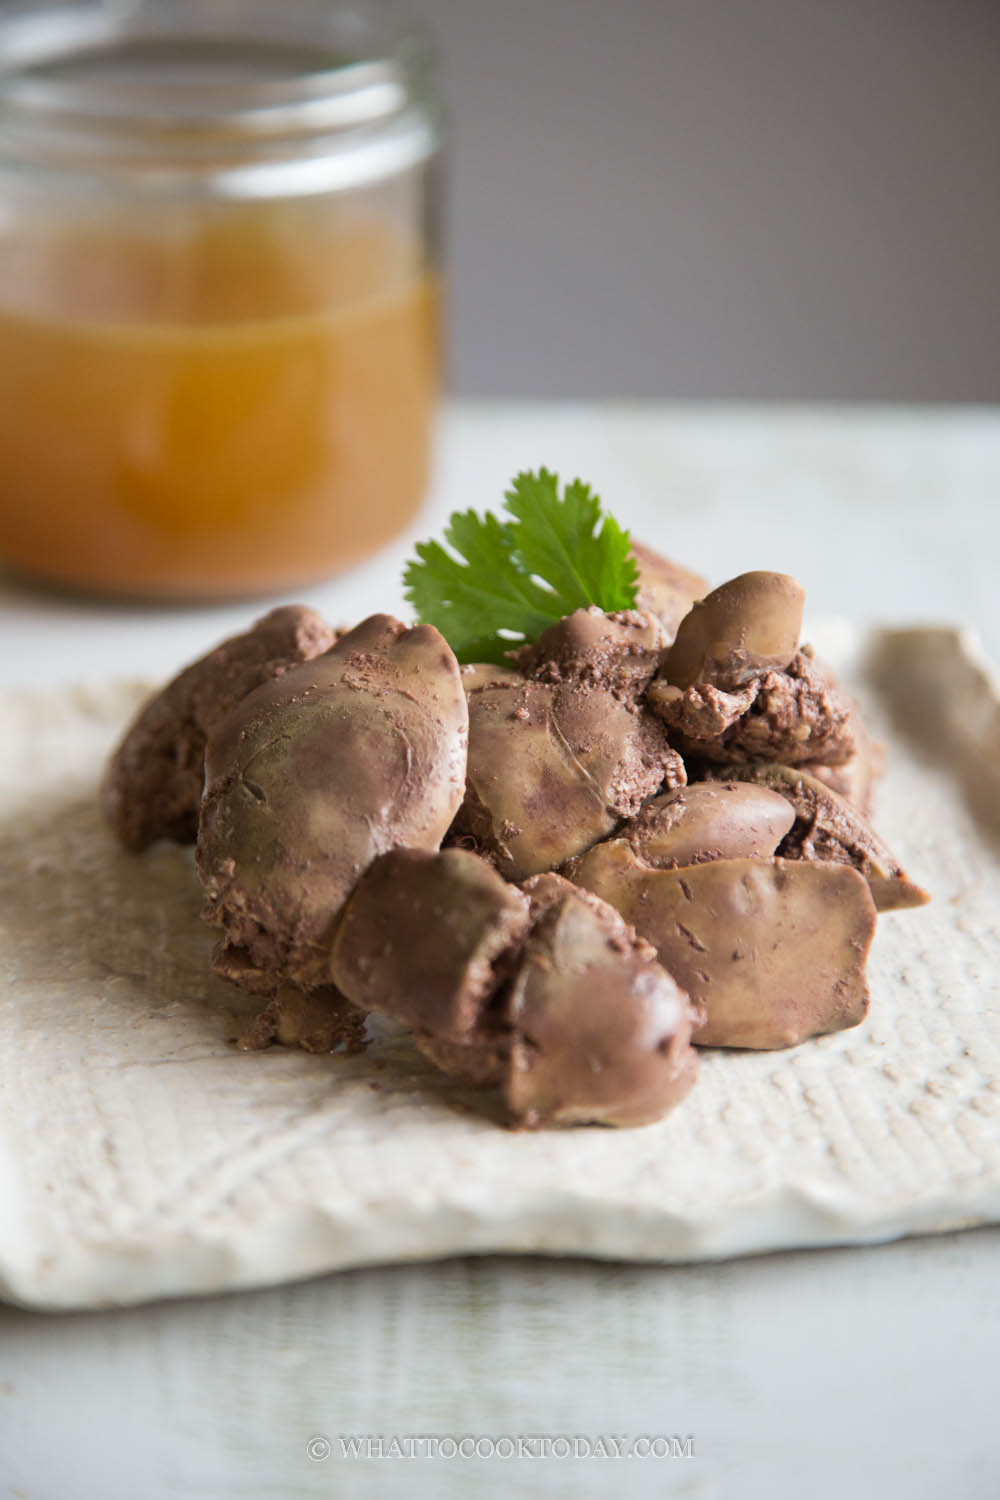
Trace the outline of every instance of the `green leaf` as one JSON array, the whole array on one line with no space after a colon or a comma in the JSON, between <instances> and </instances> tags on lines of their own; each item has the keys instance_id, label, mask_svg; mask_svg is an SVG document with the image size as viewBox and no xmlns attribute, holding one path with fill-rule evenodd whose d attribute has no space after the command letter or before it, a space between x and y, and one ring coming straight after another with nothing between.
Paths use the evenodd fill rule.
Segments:
<instances>
[{"instance_id":1,"label":"green leaf","mask_svg":"<svg viewBox=\"0 0 1000 1500\"><path fill-rule=\"evenodd\" d=\"M460 558L454 557L435 541L417 544L418 561L409 563L404 574L405 593L421 621L437 626L461 661L488 661L503 663L505 652L526 639L535 639L552 621L545 595L514 562L512 544L504 526L491 514L481 517L471 511L453 514L444 536ZM517 639L499 637L500 630L511 632Z\"/></svg>"},{"instance_id":2,"label":"green leaf","mask_svg":"<svg viewBox=\"0 0 1000 1500\"><path fill-rule=\"evenodd\" d=\"M630 538L609 515L602 520L601 500L579 479L567 485L563 498L559 497L557 476L543 468L536 473L521 472L505 495L506 509L515 518L509 527L519 560L528 573L544 579L555 595L553 602L559 617L587 604L596 604L607 612L629 608L635 603L638 580L637 566L629 554Z\"/></svg>"},{"instance_id":3,"label":"green leaf","mask_svg":"<svg viewBox=\"0 0 1000 1500\"><path fill-rule=\"evenodd\" d=\"M435 541L416 544L417 559L408 564L404 574L404 590L420 621L437 626L462 662L487 661L503 664L508 651L536 637L564 615L593 604L608 612L628 608L635 604L638 582L637 566L629 554L630 536L609 516L603 516L599 498L579 479L567 486L563 497L559 497L557 476L544 469L518 474L504 500L510 521L470 511L453 513L443 535L452 553Z\"/></svg>"}]
</instances>

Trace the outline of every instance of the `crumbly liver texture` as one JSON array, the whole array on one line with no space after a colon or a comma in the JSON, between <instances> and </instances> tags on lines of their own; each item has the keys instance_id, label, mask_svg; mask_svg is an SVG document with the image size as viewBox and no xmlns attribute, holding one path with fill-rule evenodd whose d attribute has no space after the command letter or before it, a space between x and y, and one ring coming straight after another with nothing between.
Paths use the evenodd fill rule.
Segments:
<instances>
[{"instance_id":1,"label":"crumbly liver texture","mask_svg":"<svg viewBox=\"0 0 1000 1500\"><path fill-rule=\"evenodd\" d=\"M460 670L463 687L468 695L482 688L487 687L518 685L523 681L523 674L513 668L504 668L491 663L474 663L463 665Z\"/></svg>"},{"instance_id":2,"label":"crumbly liver texture","mask_svg":"<svg viewBox=\"0 0 1000 1500\"><path fill-rule=\"evenodd\" d=\"M661 675L669 684L682 688L698 683L736 688L761 671L786 668L798 646L804 600L803 588L789 575L755 570L731 578L693 605L678 627L676 638L662 660Z\"/></svg>"},{"instance_id":3,"label":"crumbly liver texture","mask_svg":"<svg viewBox=\"0 0 1000 1500\"><path fill-rule=\"evenodd\" d=\"M859 743L851 704L827 672L806 648L797 652L785 670L765 670L736 688L698 682L684 689L657 678L646 696L685 755L727 765L763 759L794 765L813 763L836 765L848 762L858 753Z\"/></svg>"},{"instance_id":4,"label":"crumbly liver texture","mask_svg":"<svg viewBox=\"0 0 1000 1500\"><path fill-rule=\"evenodd\" d=\"M680 756L671 748L664 726L651 714L639 712L603 688L578 689L574 683L556 686L524 679L520 684L482 689L469 696L469 759L466 797L451 836L488 856L506 878L517 879L552 869L608 834L662 786L682 785L686 777Z\"/></svg>"},{"instance_id":5,"label":"crumbly liver texture","mask_svg":"<svg viewBox=\"0 0 1000 1500\"><path fill-rule=\"evenodd\" d=\"M410 629L388 616L371 616L323 656L292 669L245 698L208 738L205 785L196 860L205 891L205 918L226 934L215 958L216 971L258 994L274 995L287 981L306 991L328 985L329 946L339 913L361 875L379 854L400 847L436 850L460 804L465 784L467 702L454 654L433 626Z\"/></svg>"},{"instance_id":6,"label":"crumbly liver texture","mask_svg":"<svg viewBox=\"0 0 1000 1500\"><path fill-rule=\"evenodd\" d=\"M744 776L748 782L767 787L785 797L794 813L794 823L777 850L781 857L819 863L847 864L860 872L868 882L878 911L885 911L925 905L930 897L909 879L896 859L859 810L818 779L801 768L758 763L726 774Z\"/></svg>"},{"instance_id":7,"label":"crumbly liver texture","mask_svg":"<svg viewBox=\"0 0 1000 1500\"><path fill-rule=\"evenodd\" d=\"M545 631L535 643L513 654L513 659L524 676L555 685L571 682L582 688L602 688L624 702L635 704L647 688L659 666L662 653L670 643L662 624L654 615L637 610L607 614L593 607L576 611Z\"/></svg>"},{"instance_id":8,"label":"crumbly liver texture","mask_svg":"<svg viewBox=\"0 0 1000 1500\"><path fill-rule=\"evenodd\" d=\"M729 580L693 606L682 622L646 695L650 707L661 716L684 755L725 764L755 759L775 759L787 764L847 762L857 751L858 742L849 705L830 675L815 662L810 648L798 649L804 594L797 582L786 574L752 571Z\"/></svg>"},{"instance_id":9,"label":"crumbly liver texture","mask_svg":"<svg viewBox=\"0 0 1000 1500\"><path fill-rule=\"evenodd\" d=\"M111 759L101 790L103 812L120 842L128 851L139 852L160 837L188 844L196 839L199 804L203 788L205 743L210 732L250 692L293 666L322 654L334 644L337 635L317 612L302 606L286 606L271 611L245 633L225 641L183 671L142 708Z\"/></svg>"},{"instance_id":10,"label":"crumbly liver texture","mask_svg":"<svg viewBox=\"0 0 1000 1500\"><path fill-rule=\"evenodd\" d=\"M294 985L286 984L281 986L235 1045L242 1051L262 1050L274 1043L298 1047L312 1053L328 1053L343 1047L347 1052L361 1051L365 1044L365 1013L352 1005L332 986L317 988L306 992Z\"/></svg>"},{"instance_id":11,"label":"crumbly liver texture","mask_svg":"<svg viewBox=\"0 0 1000 1500\"><path fill-rule=\"evenodd\" d=\"M634 611L610 616L596 610L581 610L561 621L519 656L524 675L478 668L464 680L484 683L469 690L469 750L467 795L449 838L489 857L504 876L514 880L551 870L608 834L622 818L632 817L659 788L683 785L686 777L681 757L670 745L665 725L639 701L662 651L663 633L658 621Z\"/></svg>"}]
</instances>

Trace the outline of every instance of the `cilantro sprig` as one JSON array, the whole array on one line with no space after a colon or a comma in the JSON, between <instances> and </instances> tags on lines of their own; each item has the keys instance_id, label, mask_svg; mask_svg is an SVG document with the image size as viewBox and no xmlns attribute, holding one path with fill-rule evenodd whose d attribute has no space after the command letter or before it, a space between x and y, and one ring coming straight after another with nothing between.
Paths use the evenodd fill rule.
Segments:
<instances>
[{"instance_id":1,"label":"cilantro sprig","mask_svg":"<svg viewBox=\"0 0 1000 1500\"><path fill-rule=\"evenodd\" d=\"M558 476L544 468L518 473L504 496L504 516L471 511L453 513L443 533L451 552L435 540L416 544L417 559L404 570L404 591L420 622L437 626L462 662L483 661L503 664L506 652L536 638L561 617L590 604L610 612L634 607L638 588L638 573L628 532L603 510L600 498L579 478L567 484L560 496Z\"/></svg>"}]
</instances>

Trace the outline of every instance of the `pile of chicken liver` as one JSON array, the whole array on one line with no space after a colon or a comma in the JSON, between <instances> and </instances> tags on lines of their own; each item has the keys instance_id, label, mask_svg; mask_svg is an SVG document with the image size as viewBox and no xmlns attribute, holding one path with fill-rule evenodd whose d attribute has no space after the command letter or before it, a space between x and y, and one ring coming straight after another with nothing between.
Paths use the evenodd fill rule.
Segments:
<instances>
[{"instance_id":1,"label":"pile of chicken liver","mask_svg":"<svg viewBox=\"0 0 1000 1500\"><path fill-rule=\"evenodd\" d=\"M213 969L264 1002L241 1045L253 1049L277 1041L317 1051L363 1047L368 1014L394 1018L410 1028L415 1045L444 1072L501 1094L511 1124L642 1124L662 1117L697 1081L697 1046L779 1049L862 1022L870 1004L864 970L879 911L925 903L868 822L880 757L834 677L800 641L803 590L785 574L749 572L712 591L696 576L637 544L641 586L636 609L616 614L580 609L510 655L510 667L461 666L437 629L377 614L340 633L307 607L282 607L192 665L143 707L111 759L101 793L106 816L124 848L137 853L159 837L195 843L206 920L221 930Z\"/></svg>"}]
</instances>

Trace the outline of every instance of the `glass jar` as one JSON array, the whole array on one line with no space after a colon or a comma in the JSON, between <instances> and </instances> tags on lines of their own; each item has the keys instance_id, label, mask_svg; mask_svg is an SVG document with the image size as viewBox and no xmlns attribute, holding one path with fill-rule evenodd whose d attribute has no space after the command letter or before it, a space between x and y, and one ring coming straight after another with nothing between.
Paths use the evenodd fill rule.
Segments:
<instances>
[{"instance_id":1,"label":"glass jar","mask_svg":"<svg viewBox=\"0 0 1000 1500\"><path fill-rule=\"evenodd\" d=\"M436 182L439 127L432 54L425 40L374 5L312 0L70 0L20 7L0 23L0 560L25 574L63 585L138 597L210 598L284 589L324 576L372 552L410 521L424 493L439 372Z\"/></svg>"}]
</instances>

